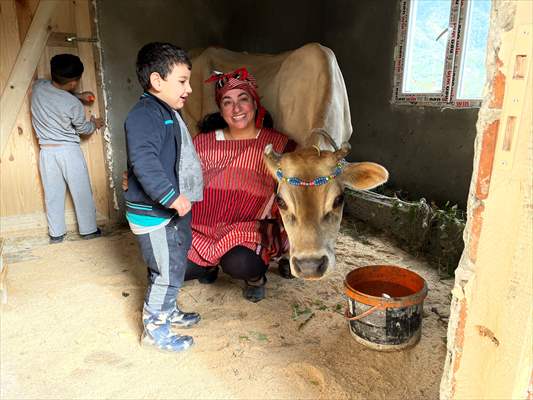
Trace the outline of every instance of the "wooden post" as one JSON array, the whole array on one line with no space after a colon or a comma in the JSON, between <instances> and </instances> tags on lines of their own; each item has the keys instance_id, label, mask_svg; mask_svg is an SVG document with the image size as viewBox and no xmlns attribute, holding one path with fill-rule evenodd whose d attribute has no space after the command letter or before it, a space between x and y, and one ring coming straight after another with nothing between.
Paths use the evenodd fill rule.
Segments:
<instances>
[{"instance_id":1,"label":"wooden post","mask_svg":"<svg viewBox=\"0 0 533 400\"><path fill-rule=\"evenodd\" d=\"M19 112L22 105L36 68L51 31L50 22L55 10L59 3L59 0L48 0L46 1L40 1L28 32L19 52L15 63L12 69L1 96L0 101L0 157L2 156L8 142L9 137L14 127Z\"/></svg>"}]
</instances>

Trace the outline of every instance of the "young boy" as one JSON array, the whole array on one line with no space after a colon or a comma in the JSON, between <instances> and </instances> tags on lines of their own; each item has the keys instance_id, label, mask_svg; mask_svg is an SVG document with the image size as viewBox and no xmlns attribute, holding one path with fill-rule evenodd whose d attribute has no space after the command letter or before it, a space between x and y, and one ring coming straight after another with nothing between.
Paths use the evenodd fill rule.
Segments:
<instances>
[{"instance_id":1,"label":"young boy","mask_svg":"<svg viewBox=\"0 0 533 400\"><path fill-rule=\"evenodd\" d=\"M128 164L128 189L125 193L126 205L126 217L133 232L137 237L144 260L148 268L148 283L144 303L142 320L144 328L141 341L143 345L151 345L162 350L175 352L185 350L193 344L193 337L174 333L172 327L189 327L199 322L200 316L196 313L187 313L180 311L176 304L177 293L183 282L192 235L190 224L191 216L191 201L201 201L203 192L201 167L186 127L177 110L182 108L192 90L190 85L191 61L183 50L169 43L148 43L138 52L136 67L138 80L145 91L138 102L128 114L125 124Z\"/></svg>"},{"instance_id":2,"label":"young boy","mask_svg":"<svg viewBox=\"0 0 533 400\"><path fill-rule=\"evenodd\" d=\"M32 123L39 140L40 150L40 173L44 188L46 212L50 239L50 243L61 243L66 235L65 214L65 203L66 185L68 185L74 204L80 235L86 240L102 235L96 224L96 212L86 163L80 147L80 135L89 135L104 125L102 118L92 118L87 122L81 101L89 102L94 95L88 91L77 95L74 91L78 85L84 69L82 62L78 57L70 54L60 54L53 57L50 61L52 81L38 80L33 84L31 100Z\"/></svg>"}]
</instances>

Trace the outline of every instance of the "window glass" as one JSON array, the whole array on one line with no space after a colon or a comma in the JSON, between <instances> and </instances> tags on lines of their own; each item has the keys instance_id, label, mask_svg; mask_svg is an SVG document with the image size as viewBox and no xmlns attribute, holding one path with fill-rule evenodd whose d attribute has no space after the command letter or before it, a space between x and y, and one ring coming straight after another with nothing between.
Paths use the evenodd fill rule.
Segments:
<instances>
[{"instance_id":1,"label":"window glass","mask_svg":"<svg viewBox=\"0 0 533 400\"><path fill-rule=\"evenodd\" d=\"M459 75L459 85L456 98L461 99L481 99L484 84L486 76L486 67L485 63L487 42L490 19L491 0L470 0L468 4L464 34L463 55Z\"/></svg>"},{"instance_id":2,"label":"window glass","mask_svg":"<svg viewBox=\"0 0 533 400\"><path fill-rule=\"evenodd\" d=\"M410 10L404 71L403 93L440 93L442 89L443 77L448 38L450 33L449 25L451 0L412 0L410 4Z\"/></svg>"}]
</instances>

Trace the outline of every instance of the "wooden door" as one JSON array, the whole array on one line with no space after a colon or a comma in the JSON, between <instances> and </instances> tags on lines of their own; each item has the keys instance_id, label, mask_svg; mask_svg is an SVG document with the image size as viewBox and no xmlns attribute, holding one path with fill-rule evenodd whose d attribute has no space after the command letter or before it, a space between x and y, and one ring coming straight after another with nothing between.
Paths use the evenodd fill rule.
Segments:
<instances>
[{"instance_id":1,"label":"wooden door","mask_svg":"<svg viewBox=\"0 0 533 400\"><path fill-rule=\"evenodd\" d=\"M38 169L39 147L31 125L30 102L31 89L29 89L0 161L0 236L6 236L12 234L35 232L45 232L47 227L42 186ZM100 117L103 101L103 95L97 72L98 49L95 42L72 40L66 38L93 39L96 34L92 25L90 4L88 0L75 1L62 1L52 17L50 25L52 30L35 72L35 79L50 79L49 61L54 54L69 53L78 55L84 64L85 70L80 83L80 91L89 90L96 94L97 100L91 107L86 107L88 117L92 114ZM38 5L40 0L0 0L1 33L0 48L2 55L0 63L0 92L2 92L16 59ZM109 220L110 212L109 195L105 154L105 143L102 129L87 139L82 139L82 147L89 170L99 224L104 224ZM66 217L69 230L75 229L75 217L71 199L68 194L66 208Z\"/></svg>"}]
</instances>

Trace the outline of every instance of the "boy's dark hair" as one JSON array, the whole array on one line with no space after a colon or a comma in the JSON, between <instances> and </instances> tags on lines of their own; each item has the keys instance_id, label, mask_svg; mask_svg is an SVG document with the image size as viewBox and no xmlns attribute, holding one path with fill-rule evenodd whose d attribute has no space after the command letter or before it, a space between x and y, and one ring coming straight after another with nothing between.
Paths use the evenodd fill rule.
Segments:
<instances>
[{"instance_id":1,"label":"boy's dark hair","mask_svg":"<svg viewBox=\"0 0 533 400\"><path fill-rule=\"evenodd\" d=\"M186 64L190 70L192 68L192 64L186 52L182 49L170 43L153 42L145 45L138 52L136 64L136 71L139 82L144 90L151 89L150 76L152 72L157 72L164 80L176 64Z\"/></svg>"},{"instance_id":2,"label":"boy's dark hair","mask_svg":"<svg viewBox=\"0 0 533 400\"><path fill-rule=\"evenodd\" d=\"M84 66L79 57L71 54L58 54L53 57L50 61L51 76L53 81L61 85L65 84L71 81L78 80L80 79L84 70Z\"/></svg>"},{"instance_id":3,"label":"boy's dark hair","mask_svg":"<svg viewBox=\"0 0 533 400\"><path fill-rule=\"evenodd\" d=\"M212 132L219 129L223 129L228 126L219 111L211 114L206 115L198 122L197 126L199 130L199 133L207 133ZM273 128L273 119L270 113L267 110L263 120L263 127L268 128Z\"/></svg>"}]
</instances>

